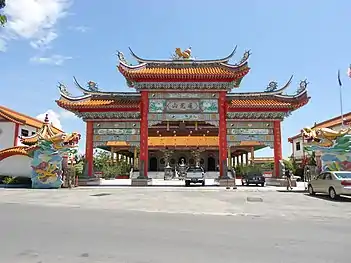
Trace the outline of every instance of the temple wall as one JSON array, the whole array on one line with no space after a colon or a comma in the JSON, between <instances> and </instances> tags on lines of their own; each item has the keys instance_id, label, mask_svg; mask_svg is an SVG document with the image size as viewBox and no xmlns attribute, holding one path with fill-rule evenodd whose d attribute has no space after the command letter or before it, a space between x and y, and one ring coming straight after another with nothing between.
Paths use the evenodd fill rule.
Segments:
<instances>
[{"instance_id":1,"label":"temple wall","mask_svg":"<svg viewBox=\"0 0 351 263\"><path fill-rule=\"evenodd\" d=\"M15 146L14 145L14 138L15 124L11 122L0 122L0 150L1 150Z\"/></svg>"},{"instance_id":2,"label":"temple wall","mask_svg":"<svg viewBox=\"0 0 351 263\"><path fill-rule=\"evenodd\" d=\"M251 120L243 121L227 120L227 137L228 145L233 146L238 146L243 145L243 142L251 142L253 141L258 142L263 144L261 145L273 146L274 139L273 128L273 121L249 121Z\"/></svg>"},{"instance_id":3,"label":"temple wall","mask_svg":"<svg viewBox=\"0 0 351 263\"><path fill-rule=\"evenodd\" d=\"M94 147L107 145L108 142L128 142L132 145L139 145L140 139L140 121L110 121L106 122L102 121L97 121L99 122L94 122L93 131L93 145Z\"/></svg>"},{"instance_id":4,"label":"temple wall","mask_svg":"<svg viewBox=\"0 0 351 263\"><path fill-rule=\"evenodd\" d=\"M31 158L27 156L17 155L13 156L12 156L5 159L0 162L0 175L11 176L17 177L17 176L30 178L32 169L31 166Z\"/></svg>"}]
</instances>

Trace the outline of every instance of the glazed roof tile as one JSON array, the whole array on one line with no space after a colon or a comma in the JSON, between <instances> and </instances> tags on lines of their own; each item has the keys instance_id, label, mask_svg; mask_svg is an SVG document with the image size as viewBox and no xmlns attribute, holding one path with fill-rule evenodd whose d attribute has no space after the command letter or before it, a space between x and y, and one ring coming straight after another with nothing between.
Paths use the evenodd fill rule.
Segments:
<instances>
[{"instance_id":1,"label":"glazed roof tile","mask_svg":"<svg viewBox=\"0 0 351 263\"><path fill-rule=\"evenodd\" d=\"M230 107L238 107L242 108L257 107L289 107L291 106L291 102L287 102L279 101L276 99L235 99L231 101Z\"/></svg>"},{"instance_id":2,"label":"glazed roof tile","mask_svg":"<svg viewBox=\"0 0 351 263\"><path fill-rule=\"evenodd\" d=\"M110 107L108 108L117 107L137 107L139 104L139 102L134 100L115 100L109 99L103 100L95 99L91 99L80 101L71 101L63 99L61 99L56 101L59 106L65 108L91 108Z\"/></svg>"},{"instance_id":3,"label":"glazed roof tile","mask_svg":"<svg viewBox=\"0 0 351 263\"><path fill-rule=\"evenodd\" d=\"M167 77L168 78L188 78L201 79L224 78L242 78L248 73L250 69L246 66L241 67L232 69L228 67L217 65L219 66L210 66L188 67L150 67L146 66L136 69L129 69L125 67L120 66L118 67L120 71L125 77L133 79L150 77L155 78Z\"/></svg>"}]
</instances>

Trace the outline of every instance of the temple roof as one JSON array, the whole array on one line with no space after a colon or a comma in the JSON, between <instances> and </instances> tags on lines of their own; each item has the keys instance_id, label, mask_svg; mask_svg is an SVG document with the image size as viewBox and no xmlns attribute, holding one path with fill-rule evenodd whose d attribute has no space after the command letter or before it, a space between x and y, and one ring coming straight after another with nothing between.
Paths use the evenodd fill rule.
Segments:
<instances>
[{"instance_id":1,"label":"temple roof","mask_svg":"<svg viewBox=\"0 0 351 263\"><path fill-rule=\"evenodd\" d=\"M182 51L177 47L174 57L168 60L150 60L141 58L138 56L130 49L132 56L136 59L139 64L137 65L132 65L126 61L126 60L122 52L118 52L119 63L118 68L124 77L130 82L152 82L173 81L177 82L188 81L203 82L207 81L230 82L236 81L239 83L242 78L248 73L250 69L248 66L247 61L250 55L250 51L246 51L239 63L233 64L228 64L229 59L235 54L236 48L235 48L230 55L224 58L212 60L199 60L191 57L191 50L189 49Z\"/></svg>"},{"instance_id":2,"label":"temple roof","mask_svg":"<svg viewBox=\"0 0 351 263\"><path fill-rule=\"evenodd\" d=\"M299 108L308 103L310 98L307 94L307 90L308 82L305 80L301 81L298 88L293 95L282 94L290 85L292 81L293 76L291 76L289 80L283 86L279 88L276 82L270 82L268 86L264 92L258 92L236 93L229 93L226 98L230 101L229 108L238 108L242 109L257 108L266 108L270 109L274 108L285 109L293 110Z\"/></svg>"},{"instance_id":3,"label":"temple roof","mask_svg":"<svg viewBox=\"0 0 351 263\"><path fill-rule=\"evenodd\" d=\"M50 138L55 135L62 132L56 129L55 129L49 121L48 115L47 113L43 124L39 131L37 131L34 135L25 137L21 136L20 139L23 144L28 145L33 145L37 143L40 138L44 138L45 139Z\"/></svg>"},{"instance_id":4,"label":"temple roof","mask_svg":"<svg viewBox=\"0 0 351 263\"><path fill-rule=\"evenodd\" d=\"M2 118L10 121L16 123L23 125L26 125L39 129L41 128L44 122L32 117L23 114L10 109L3 106L0 106L0 118ZM62 131L52 125L52 129L57 132L61 132Z\"/></svg>"}]
</instances>

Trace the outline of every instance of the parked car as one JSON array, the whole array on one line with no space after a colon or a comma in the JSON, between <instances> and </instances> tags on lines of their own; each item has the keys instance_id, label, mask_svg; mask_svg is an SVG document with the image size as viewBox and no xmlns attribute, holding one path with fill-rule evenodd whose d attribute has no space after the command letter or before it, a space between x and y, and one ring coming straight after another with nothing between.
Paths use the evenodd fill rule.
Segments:
<instances>
[{"instance_id":1,"label":"parked car","mask_svg":"<svg viewBox=\"0 0 351 263\"><path fill-rule=\"evenodd\" d=\"M315 178L310 181L308 185L308 191L310 195L314 195L317 193L328 194L331 199L337 199L341 195L347 195L351 196L351 171L328 171L321 173Z\"/></svg>"},{"instance_id":2,"label":"parked car","mask_svg":"<svg viewBox=\"0 0 351 263\"><path fill-rule=\"evenodd\" d=\"M202 167L190 167L187 171L184 179L185 181L185 186L190 186L191 183L195 184L197 183L201 183L203 187L205 184L205 173Z\"/></svg>"},{"instance_id":3,"label":"parked car","mask_svg":"<svg viewBox=\"0 0 351 263\"><path fill-rule=\"evenodd\" d=\"M263 187L265 184L265 177L260 173L248 173L250 174L243 175L242 178L242 185L244 185L249 186L250 184L261 185Z\"/></svg>"}]
</instances>

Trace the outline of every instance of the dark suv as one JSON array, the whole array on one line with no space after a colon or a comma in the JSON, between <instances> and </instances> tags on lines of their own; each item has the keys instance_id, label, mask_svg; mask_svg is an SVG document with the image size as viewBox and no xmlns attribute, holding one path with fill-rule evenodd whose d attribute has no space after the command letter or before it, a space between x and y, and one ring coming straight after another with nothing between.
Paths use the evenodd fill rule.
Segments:
<instances>
[{"instance_id":1,"label":"dark suv","mask_svg":"<svg viewBox=\"0 0 351 263\"><path fill-rule=\"evenodd\" d=\"M265 184L265 178L262 173L248 173L242 177L242 185L244 185L249 186L250 184L261 185L263 187Z\"/></svg>"},{"instance_id":2,"label":"dark suv","mask_svg":"<svg viewBox=\"0 0 351 263\"><path fill-rule=\"evenodd\" d=\"M190 186L191 183L201 183L204 187L205 183L205 173L202 167L190 167L187 171L184 179L185 181L185 186Z\"/></svg>"}]
</instances>

